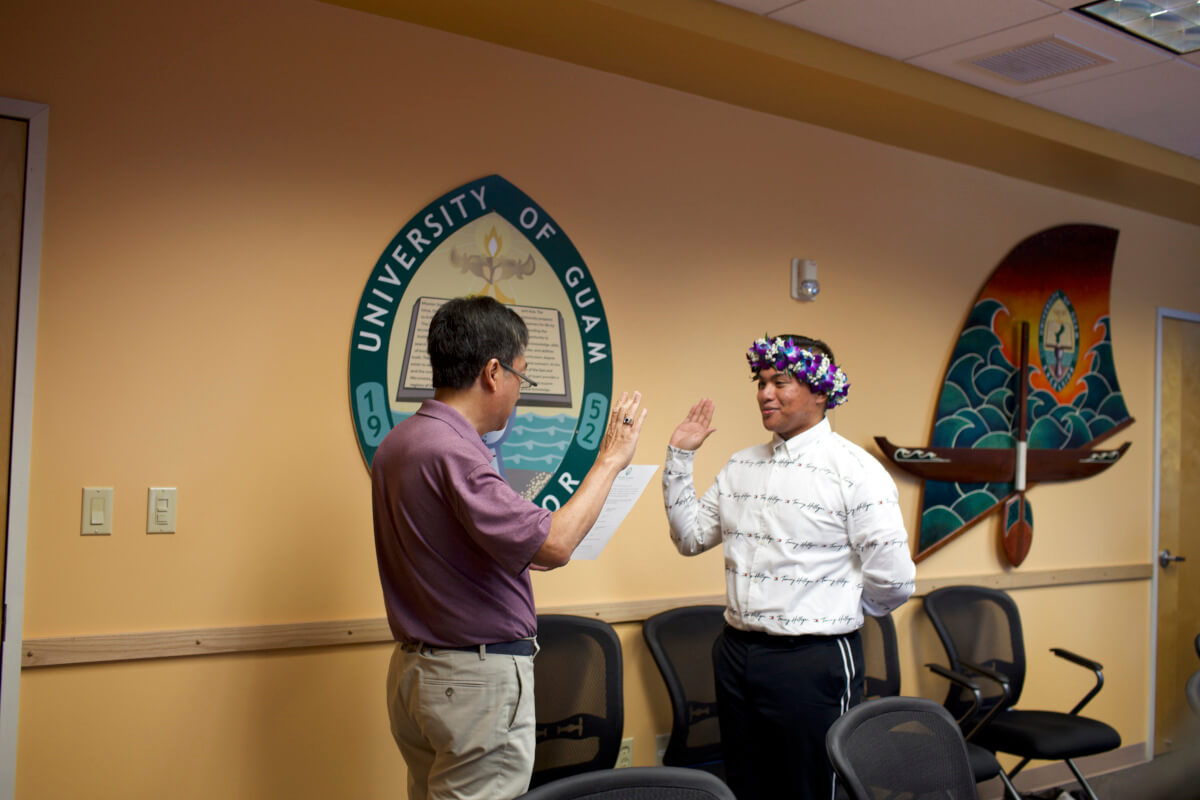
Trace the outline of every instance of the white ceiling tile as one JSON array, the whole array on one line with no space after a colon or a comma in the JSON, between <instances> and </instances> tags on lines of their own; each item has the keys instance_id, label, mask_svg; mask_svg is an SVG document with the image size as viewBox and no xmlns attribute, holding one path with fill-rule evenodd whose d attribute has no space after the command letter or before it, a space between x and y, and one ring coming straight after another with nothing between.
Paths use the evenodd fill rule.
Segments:
<instances>
[{"instance_id":1,"label":"white ceiling tile","mask_svg":"<svg viewBox=\"0 0 1200 800\"><path fill-rule=\"evenodd\" d=\"M1092 80L1170 60L1172 56L1165 51L1105 26L1068 13L1060 13L910 59L909 63L1012 97L1021 97L1059 87ZM1008 48L1016 47L1053 36L1107 58L1111 63L1026 84L1014 83L965 62Z\"/></svg>"},{"instance_id":2,"label":"white ceiling tile","mask_svg":"<svg viewBox=\"0 0 1200 800\"><path fill-rule=\"evenodd\" d=\"M766 15L767 14L793 4L801 0L716 0L726 5L732 6L758 14Z\"/></svg>"},{"instance_id":3,"label":"white ceiling tile","mask_svg":"<svg viewBox=\"0 0 1200 800\"><path fill-rule=\"evenodd\" d=\"M1200 102L1194 73L1200 73L1200 53L1178 57L1070 10L1085 0L873 0L715 0L771 19L909 63L1097 125L1200 158ZM1051 37L1109 58L1113 63L1026 84L1013 83L963 62Z\"/></svg>"},{"instance_id":4,"label":"white ceiling tile","mask_svg":"<svg viewBox=\"0 0 1200 800\"><path fill-rule=\"evenodd\" d=\"M1032 95L1024 98L1029 103L1174 150L1200 157L1200 68L1176 58L1162 63Z\"/></svg>"},{"instance_id":5,"label":"white ceiling tile","mask_svg":"<svg viewBox=\"0 0 1200 800\"><path fill-rule=\"evenodd\" d=\"M1058 13L1055 8L1037 0L908 0L902 3L891 0L808 0L770 14L771 18L854 46L900 59L906 59L1015 25Z\"/></svg>"}]
</instances>

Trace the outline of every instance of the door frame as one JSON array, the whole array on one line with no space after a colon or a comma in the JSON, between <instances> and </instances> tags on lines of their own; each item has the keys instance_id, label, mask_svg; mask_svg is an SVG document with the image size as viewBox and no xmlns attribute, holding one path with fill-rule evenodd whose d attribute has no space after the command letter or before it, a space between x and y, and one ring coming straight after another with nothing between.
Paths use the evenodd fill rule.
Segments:
<instances>
[{"instance_id":1,"label":"door frame","mask_svg":"<svg viewBox=\"0 0 1200 800\"><path fill-rule=\"evenodd\" d=\"M42 242L47 136L49 108L43 104L0 98L0 115L28 121L28 132L14 378L6 569L4 595L7 614L0 672L0 798L13 798L15 791L15 782L25 579L26 547L29 500L38 299Z\"/></svg>"},{"instance_id":2,"label":"door frame","mask_svg":"<svg viewBox=\"0 0 1200 800\"><path fill-rule=\"evenodd\" d=\"M1150 662L1148 712L1148 735L1145 745L1145 761L1153 760L1156 736L1157 668L1159 635L1158 628L1158 595L1160 575L1157 559L1160 548L1159 516L1160 512L1162 415L1163 325L1165 319L1175 319L1190 322L1200 323L1200 314L1162 307L1158 307L1156 320L1155 385L1155 397L1152 532L1152 544L1150 556L1152 571L1150 606Z\"/></svg>"}]
</instances>

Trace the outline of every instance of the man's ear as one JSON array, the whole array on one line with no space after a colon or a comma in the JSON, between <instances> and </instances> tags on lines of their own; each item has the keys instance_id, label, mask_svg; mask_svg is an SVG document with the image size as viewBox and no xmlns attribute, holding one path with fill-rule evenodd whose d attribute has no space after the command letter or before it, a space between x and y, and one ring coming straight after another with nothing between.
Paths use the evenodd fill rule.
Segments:
<instances>
[{"instance_id":1,"label":"man's ear","mask_svg":"<svg viewBox=\"0 0 1200 800\"><path fill-rule=\"evenodd\" d=\"M498 359L492 358L487 361L482 369L480 378L482 386L485 390L493 392L497 390L502 368Z\"/></svg>"}]
</instances>

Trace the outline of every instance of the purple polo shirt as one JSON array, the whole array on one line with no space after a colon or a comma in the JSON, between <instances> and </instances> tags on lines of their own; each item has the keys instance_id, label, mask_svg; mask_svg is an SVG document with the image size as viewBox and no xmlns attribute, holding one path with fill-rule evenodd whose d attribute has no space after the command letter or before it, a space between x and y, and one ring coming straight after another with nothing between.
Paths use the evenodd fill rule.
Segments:
<instances>
[{"instance_id":1,"label":"purple polo shirt","mask_svg":"<svg viewBox=\"0 0 1200 800\"><path fill-rule=\"evenodd\" d=\"M396 640L452 646L508 641L536 634L536 617L528 566L550 531L551 512L520 497L491 466L492 455L475 429L454 408L435 400L426 400L415 414L394 427L375 452L371 475L375 542L388 621Z\"/></svg>"}]
</instances>

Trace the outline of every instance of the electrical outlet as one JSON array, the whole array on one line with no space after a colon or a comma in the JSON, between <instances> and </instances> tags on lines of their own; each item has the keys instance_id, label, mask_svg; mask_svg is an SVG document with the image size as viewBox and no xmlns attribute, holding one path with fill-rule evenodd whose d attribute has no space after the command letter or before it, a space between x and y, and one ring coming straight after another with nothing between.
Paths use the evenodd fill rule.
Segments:
<instances>
[{"instance_id":1,"label":"electrical outlet","mask_svg":"<svg viewBox=\"0 0 1200 800\"><path fill-rule=\"evenodd\" d=\"M663 766L663 757L669 742L670 737L669 733L655 735L655 766Z\"/></svg>"},{"instance_id":2,"label":"electrical outlet","mask_svg":"<svg viewBox=\"0 0 1200 800\"><path fill-rule=\"evenodd\" d=\"M633 750L634 740L631 736L622 739L615 767L619 768L633 767Z\"/></svg>"}]
</instances>

